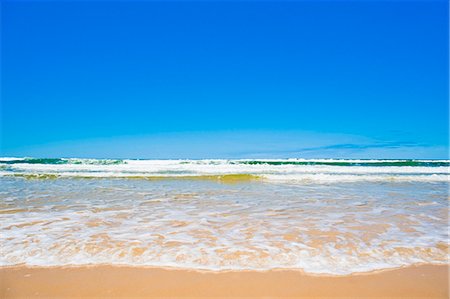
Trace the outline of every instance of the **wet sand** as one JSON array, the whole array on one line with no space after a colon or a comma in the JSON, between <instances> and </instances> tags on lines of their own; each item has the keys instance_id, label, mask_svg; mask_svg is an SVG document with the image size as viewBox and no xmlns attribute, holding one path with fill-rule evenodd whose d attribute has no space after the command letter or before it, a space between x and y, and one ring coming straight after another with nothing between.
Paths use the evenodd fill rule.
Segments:
<instances>
[{"instance_id":1,"label":"wet sand","mask_svg":"<svg viewBox=\"0 0 450 299\"><path fill-rule=\"evenodd\" d=\"M107 266L41 268L41 267L30 268L22 266L0 268L0 298L24 298L115 297L143 297L152 298L175 297L235 297L257 297L276 298L280 297L327 298L349 297L358 298L364 297L379 298L449 298L449 266L423 265L373 273L344 276L316 276L303 274L297 271L277 270L264 272L248 271L235 271L218 273L154 268Z\"/></svg>"}]
</instances>

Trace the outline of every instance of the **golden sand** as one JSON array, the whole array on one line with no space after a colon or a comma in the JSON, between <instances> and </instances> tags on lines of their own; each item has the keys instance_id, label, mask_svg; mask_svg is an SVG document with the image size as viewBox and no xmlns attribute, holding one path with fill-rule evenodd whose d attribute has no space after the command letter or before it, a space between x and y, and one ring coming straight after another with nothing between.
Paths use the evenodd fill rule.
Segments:
<instances>
[{"instance_id":1,"label":"golden sand","mask_svg":"<svg viewBox=\"0 0 450 299\"><path fill-rule=\"evenodd\" d=\"M117 297L129 298L134 297L159 298L176 297L221 297L225 298L256 297L276 298L283 297L300 298L363 298L449 298L449 266L422 265L373 273L344 276L315 276L303 274L297 271L278 270L263 272L250 271L208 272L151 268L107 266L37 268L30 268L22 266L0 268L0 298L59 298L82 297L98 298Z\"/></svg>"}]
</instances>

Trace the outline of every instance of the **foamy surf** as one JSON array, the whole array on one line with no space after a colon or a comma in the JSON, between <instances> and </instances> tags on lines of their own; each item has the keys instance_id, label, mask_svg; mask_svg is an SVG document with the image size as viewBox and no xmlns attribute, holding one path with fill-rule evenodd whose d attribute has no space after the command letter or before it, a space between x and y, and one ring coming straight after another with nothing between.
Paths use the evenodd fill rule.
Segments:
<instances>
[{"instance_id":1,"label":"foamy surf","mask_svg":"<svg viewBox=\"0 0 450 299\"><path fill-rule=\"evenodd\" d=\"M99 178L127 178L158 179L165 178L220 179L224 176L247 179L251 176L274 182L295 182L299 183L318 182L384 181L427 181L444 182L449 180L449 168L450 162L446 160L338 160L324 159L310 160L296 159L274 160L107 160L85 159L47 159L25 158L1 158L0 163L0 176L9 176L46 179L66 177Z\"/></svg>"},{"instance_id":2,"label":"foamy surf","mask_svg":"<svg viewBox=\"0 0 450 299\"><path fill-rule=\"evenodd\" d=\"M106 264L170 267L218 271L239 270L297 269L305 272L342 275L425 263L448 264L448 161L376 160L151 160L122 160L1 158L0 222L2 249L0 264L4 266L23 264L46 266Z\"/></svg>"}]
</instances>

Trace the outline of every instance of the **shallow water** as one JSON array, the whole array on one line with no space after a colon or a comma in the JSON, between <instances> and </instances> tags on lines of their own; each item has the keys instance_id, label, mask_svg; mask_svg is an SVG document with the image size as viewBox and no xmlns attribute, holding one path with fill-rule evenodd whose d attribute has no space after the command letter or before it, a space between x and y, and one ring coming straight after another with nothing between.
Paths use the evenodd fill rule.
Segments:
<instances>
[{"instance_id":1,"label":"shallow water","mask_svg":"<svg viewBox=\"0 0 450 299\"><path fill-rule=\"evenodd\" d=\"M233 164L229 161L168 161L164 162L134 161L126 164L28 164L24 163L6 164L0 179L0 218L2 253L0 260L1 265L57 265L114 264L160 266L215 270L242 269L266 270L275 268L298 269L311 273L346 274L424 263L448 263L448 171L446 166L377 166ZM233 174L245 174L255 176L228 180L218 178ZM23 174L40 175L47 179L31 179ZM134 179L118 176L132 172ZM50 178L42 176L49 173L58 175ZM162 173L173 170L165 179ZM159 179L148 179L157 175Z\"/></svg>"}]
</instances>

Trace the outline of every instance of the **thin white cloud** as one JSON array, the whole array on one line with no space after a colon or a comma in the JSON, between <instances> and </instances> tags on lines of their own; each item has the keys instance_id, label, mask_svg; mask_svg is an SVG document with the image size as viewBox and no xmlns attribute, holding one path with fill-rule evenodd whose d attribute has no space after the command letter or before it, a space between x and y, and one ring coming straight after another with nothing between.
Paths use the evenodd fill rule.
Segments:
<instances>
[{"instance_id":1,"label":"thin white cloud","mask_svg":"<svg viewBox=\"0 0 450 299\"><path fill-rule=\"evenodd\" d=\"M188 158L194 159L209 158L288 158L292 157L305 158L397 158L428 159L448 158L448 148L444 146L432 146L405 141L377 140L357 135L323 133L299 131L224 131L220 132L195 132L171 133L142 136L128 136L71 141L41 145L18 150L2 154L6 156L68 157L115 158L169 159Z\"/></svg>"}]
</instances>

